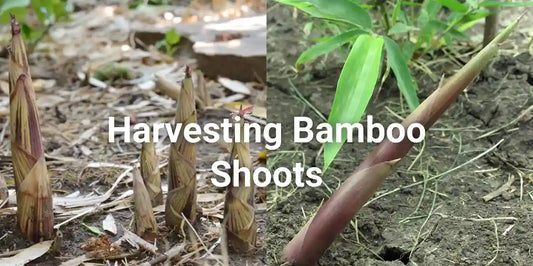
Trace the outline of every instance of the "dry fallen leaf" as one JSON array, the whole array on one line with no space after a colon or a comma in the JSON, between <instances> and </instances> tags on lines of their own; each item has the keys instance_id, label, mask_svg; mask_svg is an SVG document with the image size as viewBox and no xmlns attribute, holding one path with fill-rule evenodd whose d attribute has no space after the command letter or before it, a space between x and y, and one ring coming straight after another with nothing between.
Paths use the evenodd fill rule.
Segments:
<instances>
[{"instance_id":1,"label":"dry fallen leaf","mask_svg":"<svg viewBox=\"0 0 533 266\"><path fill-rule=\"evenodd\" d=\"M103 219L103 224L102 228L106 231L115 235L117 234L117 228L114 217L113 218L112 214L108 214L104 220Z\"/></svg>"},{"instance_id":2,"label":"dry fallen leaf","mask_svg":"<svg viewBox=\"0 0 533 266\"><path fill-rule=\"evenodd\" d=\"M218 80L219 83L226 88L236 93L239 93L248 95L251 93L250 88L249 88L243 83L239 81L228 79L230 78L219 77Z\"/></svg>"},{"instance_id":3,"label":"dry fallen leaf","mask_svg":"<svg viewBox=\"0 0 533 266\"><path fill-rule=\"evenodd\" d=\"M48 108L56 106L60 103L64 102L65 100L64 98L56 95L48 94L44 95L43 94L39 95L36 101L38 106L41 108Z\"/></svg>"},{"instance_id":4,"label":"dry fallen leaf","mask_svg":"<svg viewBox=\"0 0 533 266\"><path fill-rule=\"evenodd\" d=\"M5 81L1 80L0 81L0 89L5 95L9 95L9 83Z\"/></svg>"},{"instance_id":5,"label":"dry fallen leaf","mask_svg":"<svg viewBox=\"0 0 533 266\"><path fill-rule=\"evenodd\" d=\"M50 248L54 240L47 240L49 241L44 241L33 245L23 250L17 254L11 257L5 258L0 258L0 265L20 266L24 265L29 262L40 257L46 253Z\"/></svg>"},{"instance_id":6,"label":"dry fallen leaf","mask_svg":"<svg viewBox=\"0 0 533 266\"><path fill-rule=\"evenodd\" d=\"M224 193L202 193L197 195L197 202L203 203L207 202L211 202L220 201L224 199L225 195Z\"/></svg>"},{"instance_id":7,"label":"dry fallen leaf","mask_svg":"<svg viewBox=\"0 0 533 266\"><path fill-rule=\"evenodd\" d=\"M158 254L157 253L158 248L154 245L148 242L132 232L129 231L123 227L124 233L124 234L120 239L115 242L116 244L120 245L125 241L129 243L132 246L137 249L141 247L146 250L154 254Z\"/></svg>"},{"instance_id":8,"label":"dry fallen leaf","mask_svg":"<svg viewBox=\"0 0 533 266\"><path fill-rule=\"evenodd\" d=\"M43 79L36 79L32 81L32 82L35 91L40 91L48 89L52 89L56 84L56 80L51 79L47 80Z\"/></svg>"},{"instance_id":9,"label":"dry fallen leaf","mask_svg":"<svg viewBox=\"0 0 533 266\"><path fill-rule=\"evenodd\" d=\"M87 255L92 258L105 258L118 255L122 252L120 245L116 243L110 243L108 239L105 235L100 238L96 237L91 237L83 244L81 248L89 252Z\"/></svg>"}]
</instances>

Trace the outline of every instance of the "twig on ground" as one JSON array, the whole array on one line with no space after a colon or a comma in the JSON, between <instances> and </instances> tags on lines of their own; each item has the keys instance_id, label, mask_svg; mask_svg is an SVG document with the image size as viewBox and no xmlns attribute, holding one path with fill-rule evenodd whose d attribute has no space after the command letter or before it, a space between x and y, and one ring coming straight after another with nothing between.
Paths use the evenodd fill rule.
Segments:
<instances>
[{"instance_id":1,"label":"twig on ground","mask_svg":"<svg viewBox=\"0 0 533 266\"><path fill-rule=\"evenodd\" d=\"M100 196L91 197L85 198L77 198L55 197L54 200L54 205L63 206L61 207L70 208L88 206L93 205L104 202L109 198L125 176L135 168L133 166L125 165L121 165L105 163L91 163L86 167L88 168L92 167L93 168L107 167L116 168L120 168L125 169L117 178L110 189Z\"/></svg>"},{"instance_id":2,"label":"twig on ground","mask_svg":"<svg viewBox=\"0 0 533 266\"><path fill-rule=\"evenodd\" d=\"M366 202L368 203L362 206L366 206L379 199L386 196L404 189L416 186L432 180L434 180L444 176L461 168L481 158L492 151L500 145L504 140L503 139L485 151L464 163L460 165L448 170L444 172L431 177L426 180L419 181L406 186L400 187L397 188L382 194Z\"/></svg>"},{"instance_id":3,"label":"twig on ground","mask_svg":"<svg viewBox=\"0 0 533 266\"><path fill-rule=\"evenodd\" d=\"M217 261L218 264L224 265L224 263L215 257L208 248L203 241L194 228L188 220L189 219L185 219L185 217L183 213L181 213L181 215L183 219L187 224L201 244L206 251L206 254L208 254Z\"/></svg>"},{"instance_id":4,"label":"twig on ground","mask_svg":"<svg viewBox=\"0 0 533 266\"><path fill-rule=\"evenodd\" d=\"M138 236L132 232L128 231L127 229L123 227L124 234L120 239L115 242L116 243L120 245L122 241L126 241L136 248L141 247L146 250L154 254L157 254L157 247Z\"/></svg>"},{"instance_id":5,"label":"twig on ground","mask_svg":"<svg viewBox=\"0 0 533 266\"><path fill-rule=\"evenodd\" d=\"M496 190L484 196L483 195L483 200L486 202L491 200L501 195L510 188L515 179L514 175L509 175L508 180L506 183Z\"/></svg>"},{"instance_id":6,"label":"twig on ground","mask_svg":"<svg viewBox=\"0 0 533 266\"><path fill-rule=\"evenodd\" d=\"M140 265L141 266L149 266L156 265L160 263L164 262L173 258L180 255L183 251L186 245L182 243L182 244L173 247L163 254L160 255L154 258L148 262L146 262Z\"/></svg>"},{"instance_id":7,"label":"twig on ground","mask_svg":"<svg viewBox=\"0 0 533 266\"><path fill-rule=\"evenodd\" d=\"M492 135L499 131L504 129L517 123L528 114L533 110L533 105L531 105L517 117L508 123L495 129L491 130L488 132L474 139L475 140L481 139Z\"/></svg>"},{"instance_id":8,"label":"twig on ground","mask_svg":"<svg viewBox=\"0 0 533 266\"><path fill-rule=\"evenodd\" d=\"M496 223L493 219L492 222L494 226L494 233L496 241L495 253L496 253L494 257L486 264L487 266L492 264L497 258L499 254L500 249L498 233L498 228Z\"/></svg>"}]
</instances>

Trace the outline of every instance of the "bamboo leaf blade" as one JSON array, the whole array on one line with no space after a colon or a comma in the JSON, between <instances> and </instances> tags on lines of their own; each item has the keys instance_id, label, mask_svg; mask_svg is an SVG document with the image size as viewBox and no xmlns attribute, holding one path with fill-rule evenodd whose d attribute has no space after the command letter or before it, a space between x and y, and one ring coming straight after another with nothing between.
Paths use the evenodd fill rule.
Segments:
<instances>
[{"instance_id":1,"label":"bamboo leaf blade","mask_svg":"<svg viewBox=\"0 0 533 266\"><path fill-rule=\"evenodd\" d=\"M363 7L353 1L345 0L330 1L324 0L275 0L276 2L295 7L312 16L317 18L342 22L350 24L366 30L371 30L372 26L372 21L369 14L365 11Z\"/></svg>"},{"instance_id":2,"label":"bamboo leaf blade","mask_svg":"<svg viewBox=\"0 0 533 266\"><path fill-rule=\"evenodd\" d=\"M520 7L533 6L533 1L514 2L504 1L487 0L480 3L479 2L479 6L484 7Z\"/></svg>"},{"instance_id":3,"label":"bamboo leaf blade","mask_svg":"<svg viewBox=\"0 0 533 266\"><path fill-rule=\"evenodd\" d=\"M394 41L387 37L384 37L384 42L387 53L387 62L393 71L395 75L397 80L397 84L401 92L404 96L411 110L415 110L419 104L419 100L417 94L417 85L410 73L406 59L400 48Z\"/></svg>"},{"instance_id":4,"label":"bamboo leaf blade","mask_svg":"<svg viewBox=\"0 0 533 266\"><path fill-rule=\"evenodd\" d=\"M329 124L334 125L337 123L355 123L360 120L369 102L372 95L378 78L383 44L383 38L364 34L359 36L355 42L342 69L337 85L337 89L328 122ZM327 169L346 140L346 132L342 132L342 142L324 143L324 171ZM332 135L336 136L335 126Z\"/></svg>"},{"instance_id":5,"label":"bamboo leaf blade","mask_svg":"<svg viewBox=\"0 0 533 266\"><path fill-rule=\"evenodd\" d=\"M300 65L306 62L314 59L320 56L328 53L334 50L355 38L360 34L365 32L361 30L351 30L332 37L324 41L312 46L301 53L295 64L297 71L299 66Z\"/></svg>"},{"instance_id":6,"label":"bamboo leaf blade","mask_svg":"<svg viewBox=\"0 0 533 266\"><path fill-rule=\"evenodd\" d=\"M368 12L365 11L362 7L355 3L351 1L347 0L338 0L334 1L326 0L309 0L313 5L323 12L327 14L343 20L353 25L361 27L363 29L372 29L372 20Z\"/></svg>"},{"instance_id":7,"label":"bamboo leaf blade","mask_svg":"<svg viewBox=\"0 0 533 266\"><path fill-rule=\"evenodd\" d=\"M305 0L274 0L277 2L290 6L292 6L299 9L313 17L324 19L333 20L340 20L333 16L325 14L317 8L311 4L310 3L309 1Z\"/></svg>"},{"instance_id":8,"label":"bamboo leaf blade","mask_svg":"<svg viewBox=\"0 0 533 266\"><path fill-rule=\"evenodd\" d=\"M438 1L441 5L446 7L454 11L461 12L459 13L464 13L468 11L468 7L464 4L463 4L456 0L438 0Z\"/></svg>"},{"instance_id":9,"label":"bamboo leaf blade","mask_svg":"<svg viewBox=\"0 0 533 266\"><path fill-rule=\"evenodd\" d=\"M420 30L420 29L414 26L412 26L399 22L392 26L388 32L389 35L400 34L402 34L413 31L417 31Z\"/></svg>"}]
</instances>

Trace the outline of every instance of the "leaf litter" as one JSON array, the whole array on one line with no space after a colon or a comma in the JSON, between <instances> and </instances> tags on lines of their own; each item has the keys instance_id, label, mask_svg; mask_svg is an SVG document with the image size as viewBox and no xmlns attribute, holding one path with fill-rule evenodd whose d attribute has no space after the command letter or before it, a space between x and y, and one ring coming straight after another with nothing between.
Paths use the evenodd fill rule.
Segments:
<instances>
[{"instance_id":1,"label":"leaf litter","mask_svg":"<svg viewBox=\"0 0 533 266\"><path fill-rule=\"evenodd\" d=\"M133 181L131 171L139 165L140 145L123 143L121 135L117 143L108 143L107 128L109 115L121 120L125 116L133 122L168 122L172 121L185 65L197 66L194 52L179 51L175 57L161 52L148 41L137 36L142 29L155 28L162 32L173 27L188 27L176 18L184 17L193 22L216 23L218 19L231 20L238 15L251 17L265 13L264 7L257 9L230 9L215 12L204 6L183 7L175 6L130 9L115 5L101 5L81 3L79 10L71 14L71 21L51 26L49 35L39 42L29 59L39 108L45 153L54 196L55 230L61 230L63 236L58 258L46 253L53 241L31 245L10 222L16 212L16 204L8 141L3 141L1 146L0 175L6 178L9 198L0 200L0 224L8 225L0 231L0 256L15 266L40 257L39 261L75 265L98 258L114 260L120 264L136 262L150 265L175 257L180 263L214 263L220 260L220 245L224 200L224 190L211 186L209 171L197 174L198 203L201 215L195 229L206 248L200 247L168 230L164 224L164 205L152 206L161 232L155 243L147 242L133 234ZM262 79L239 81L233 77L209 76L205 81L206 88L213 100L211 105L199 112L200 123L217 122L229 116L230 110L227 105L237 102L255 106L259 113L246 117L266 123L266 90ZM230 157L222 147L199 144L197 171L210 168L212 162ZM0 65L0 123L5 126L8 122L7 66ZM160 161L163 195L168 192L166 180L169 142L165 140L155 145ZM237 257L232 259L253 265L263 264L261 258ZM251 143L252 158L257 158L263 149L262 145ZM225 86L219 82L219 78L239 84L239 93L235 92L235 85ZM0 26L0 40L4 40L10 30ZM10 137L3 126L2 139ZM19 254L9 257L4 257L15 252ZM264 220L259 213L257 219Z\"/></svg>"}]
</instances>

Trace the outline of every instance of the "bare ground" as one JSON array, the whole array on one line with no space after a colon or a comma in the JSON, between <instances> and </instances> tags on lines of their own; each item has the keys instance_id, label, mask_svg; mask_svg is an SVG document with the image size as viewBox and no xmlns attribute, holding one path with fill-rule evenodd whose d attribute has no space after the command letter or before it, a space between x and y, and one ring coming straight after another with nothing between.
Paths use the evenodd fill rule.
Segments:
<instances>
[{"instance_id":1,"label":"bare ground","mask_svg":"<svg viewBox=\"0 0 533 266\"><path fill-rule=\"evenodd\" d=\"M528 35L515 34L514 40L453 105L428 133L424 144L415 146L395 174L388 178L369 204L353 219L351 224L326 252L319 264L328 265L530 265L533 261L532 249L533 181L533 151L531 109L533 98L533 58L527 50ZM312 39L324 33L316 29L309 38L304 38L303 25L310 20L283 5L271 4L269 10L268 103L277 102L268 106L269 121L292 125L292 116L308 115L317 123L329 113L334 96L336 80L342 66L341 57L333 55L317 60L297 75L290 67ZM365 157L374 146L366 144L346 144L324 177L325 184L318 189L306 188L269 189L268 194L268 229L267 233L268 261L271 265L281 264L283 248L329 195ZM402 104L394 80L385 83L379 95L374 98L367 114L374 115L374 120L386 125L400 120L409 113L406 104ZM267 162L271 167L286 166L305 160L307 166L322 166L319 143L294 145L291 141L293 132L288 127L284 134L284 146ZM422 72L416 74L420 90L420 98L424 100L437 86L440 73L449 74L459 66L448 64L431 68L437 79L432 79ZM432 178L467 162L504 139L497 149L440 178ZM481 198L506 184L510 177L515 178L502 194L487 202ZM531 32L526 21L519 32ZM494 130L488 137L477 138Z\"/></svg>"}]
</instances>

